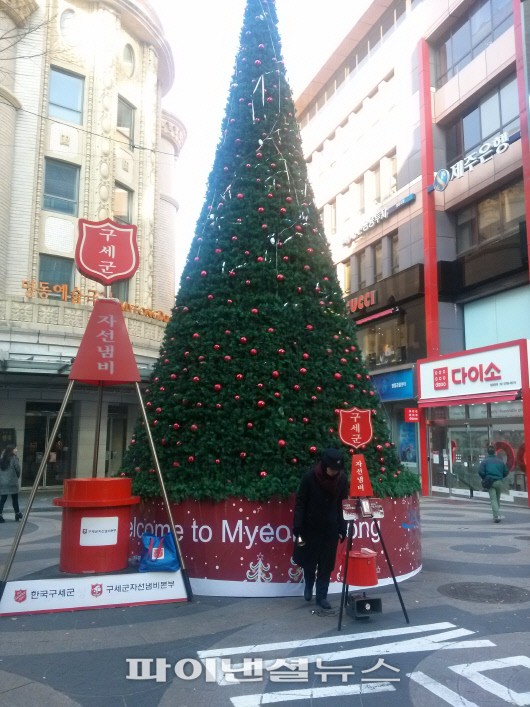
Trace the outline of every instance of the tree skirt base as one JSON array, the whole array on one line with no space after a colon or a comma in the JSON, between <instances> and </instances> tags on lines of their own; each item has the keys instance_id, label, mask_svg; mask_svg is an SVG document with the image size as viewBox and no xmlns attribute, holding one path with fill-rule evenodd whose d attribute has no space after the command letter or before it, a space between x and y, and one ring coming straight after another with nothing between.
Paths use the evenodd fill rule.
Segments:
<instances>
[{"instance_id":1,"label":"tree skirt base","mask_svg":"<svg viewBox=\"0 0 530 707\"><path fill-rule=\"evenodd\" d=\"M199 595L246 597L297 596L303 594L303 570L292 561L293 542L291 529L295 496L289 499L273 499L261 503L234 498L221 502L187 500L179 504L172 504L172 512L183 557L193 591ZM385 515L378 521L397 581L404 581L421 571L421 537L418 496L397 499L380 499ZM169 530L166 513L161 499L148 499L132 510L130 556L137 559L140 552L140 539L143 531L161 535ZM385 558L375 521L369 518L354 521L352 550L367 548L376 552L378 586L392 584L392 575ZM338 547L336 563L331 577L330 593L340 592L342 588L341 573L345 547L344 543ZM367 589L351 585L352 589Z\"/></svg>"}]
</instances>

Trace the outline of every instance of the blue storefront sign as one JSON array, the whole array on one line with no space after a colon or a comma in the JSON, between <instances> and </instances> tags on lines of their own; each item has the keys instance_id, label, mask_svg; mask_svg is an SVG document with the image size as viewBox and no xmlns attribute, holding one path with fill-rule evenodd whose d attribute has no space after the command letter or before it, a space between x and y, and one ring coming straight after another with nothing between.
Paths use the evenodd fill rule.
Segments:
<instances>
[{"instance_id":1,"label":"blue storefront sign","mask_svg":"<svg viewBox=\"0 0 530 707\"><path fill-rule=\"evenodd\" d=\"M377 390L382 401L391 401L411 399L415 396L414 380L413 369L404 369L385 373L372 375L372 380Z\"/></svg>"}]
</instances>

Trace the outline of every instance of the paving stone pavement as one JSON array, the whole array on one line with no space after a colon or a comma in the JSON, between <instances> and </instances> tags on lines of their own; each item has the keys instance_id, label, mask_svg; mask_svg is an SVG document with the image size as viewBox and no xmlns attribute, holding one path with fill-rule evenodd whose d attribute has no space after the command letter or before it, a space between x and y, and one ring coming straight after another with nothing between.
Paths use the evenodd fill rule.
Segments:
<instances>
[{"instance_id":1,"label":"paving stone pavement","mask_svg":"<svg viewBox=\"0 0 530 707\"><path fill-rule=\"evenodd\" d=\"M367 590L367 595L382 599L382 613L360 622L345 615L340 633L337 629L337 616L316 616L302 597L260 599L195 596L192 602L97 610L0 617L0 707L81 705L87 707L104 705L202 707L241 707L280 702L287 705L384 707L388 705L498 707L508 704L530 705L530 509L504 504L504 521L493 525L488 501L476 498L421 498L422 572L399 585L409 619L407 624L393 585ZM9 577L10 581L40 572L57 571L62 511L50 502L60 491L38 492ZM205 665L206 658L242 660L257 655L266 659L308 659L311 666L309 681L299 684L274 682L269 676L253 682L207 681L204 671L196 680L174 674L176 665L187 659L189 667ZM356 677L343 684L336 674L325 682L316 675L316 655L333 665L352 664ZM0 572L5 562L17 527L8 508L0 533ZM361 670L367 673L381 657L391 669L379 683L360 684ZM130 679L134 665L144 679Z\"/></svg>"}]
</instances>

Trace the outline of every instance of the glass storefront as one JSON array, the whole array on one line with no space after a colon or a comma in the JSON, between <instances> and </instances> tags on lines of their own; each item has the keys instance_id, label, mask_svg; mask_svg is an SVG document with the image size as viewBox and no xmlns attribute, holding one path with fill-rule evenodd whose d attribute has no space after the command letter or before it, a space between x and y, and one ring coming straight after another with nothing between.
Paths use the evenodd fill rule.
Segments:
<instances>
[{"instance_id":1,"label":"glass storefront","mask_svg":"<svg viewBox=\"0 0 530 707\"><path fill-rule=\"evenodd\" d=\"M26 407L23 457L21 487L33 486L36 477L52 432L60 407L60 403L27 402ZM64 479L72 476L72 447L73 429L71 406L68 405L61 421L56 439L49 454L41 481L41 486L53 486L62 485Z\"/></svg>"},{"instance_id":2,"label":"glass storefront","mask_svg":"<svg viewBox=\"0 0 530 707\"><path fill-rule=\"evenodd\" d=\"M524 433L521 401L458 405L448 407L436 407L428 410L428 434L430 478L433 492L442 491L460 495L472 495L477 492L483 492L478 471L481 461L485 458L487 445L492 442L497 446L497 453L506 463L510 472L506 482L506 491L515 498L519 497L527 499L525 463Z\"/></svg>"}]
</instances>

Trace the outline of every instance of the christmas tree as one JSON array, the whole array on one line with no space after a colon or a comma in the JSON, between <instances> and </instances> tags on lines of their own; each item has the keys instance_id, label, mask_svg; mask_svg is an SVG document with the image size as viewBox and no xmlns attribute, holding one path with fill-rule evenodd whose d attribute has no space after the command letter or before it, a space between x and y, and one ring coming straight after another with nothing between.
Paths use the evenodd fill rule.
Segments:
<instances>
[{"instance_id":1,"label":"christmas tree","mask_svg":"<svg viewBox=\"0 0 530 707\"><path fill-rule=\"evenodd\" d=\"M337 431L339 409L371 409L374 438L363 450L375 493L380 496L406 496L419 489L418 478L400 467L377 396L356 341L354 325L349 318L307 175L293 101L282 57L274 0L248 0L220 139L208 182L206 197L197 225L164 341L145 396L146 411L170 498L176 502L185 498L220 500L234 495L258 501L294 492L302 475L325 447L336 446L353 453L340 442ZM123 472L132 477L134 492L146 497L161 493L141 421L125 457Z\"/></svg>"}]
</instances>

